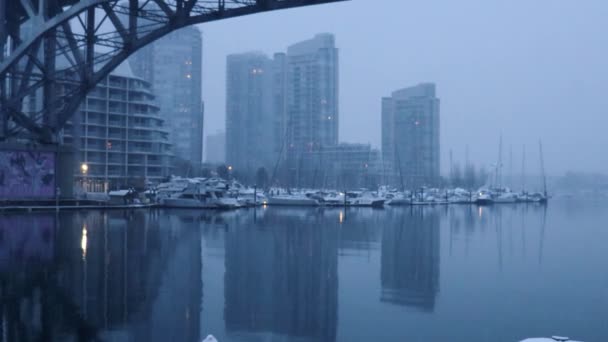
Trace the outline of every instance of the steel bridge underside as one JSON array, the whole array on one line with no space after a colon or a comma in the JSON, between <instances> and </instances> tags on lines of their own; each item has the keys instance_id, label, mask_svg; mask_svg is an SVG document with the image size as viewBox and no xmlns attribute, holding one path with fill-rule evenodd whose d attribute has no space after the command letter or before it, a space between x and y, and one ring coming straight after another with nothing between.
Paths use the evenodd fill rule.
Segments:
<instances>
[{"instance_id":1,"label":"steel bridge underside","mask_svg":"<svg viewBox=\"0 0 608 342\"><path fill-rule=\"evenodd\" d=\"M60 142L59 133L89 92L115 68L137 50L173 31L186 26L261 12L336 2L346 0L0 0L0 118L0 140L21 139L46 144Z\"/></svg>"}]
</instances>

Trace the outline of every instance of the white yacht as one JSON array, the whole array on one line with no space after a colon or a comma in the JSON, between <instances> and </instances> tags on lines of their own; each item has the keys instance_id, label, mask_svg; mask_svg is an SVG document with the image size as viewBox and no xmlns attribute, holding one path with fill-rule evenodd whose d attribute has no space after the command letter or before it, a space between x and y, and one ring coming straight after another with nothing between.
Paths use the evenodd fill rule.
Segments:
<instances>
[{"instance_id":1,"label":"white yacht","mask_svg":"<svg viewBox=\"0 0 608 342\"><path fill-rule=\"evenodd\" d=\"M517 194L513 192L507 191L509 192L504 192L496 194L494 198L493 197L494 203L516 203L519 199Z\"/></svg>"},{"instance_id":2,"label":"white yacht","mask_svg":"<svg viewBox=\"0 0 608 342\"><path fill-rule=\"evenodd\" d=\"M448 195L447 198L448 204L470 204L474 202L473 194L469 191L461 188L456 188L448 191Z\"/></svg>"},{"instance_id":3,"label":"white yacht","mask_svg":"<svg viewBox=\"0 0 608 342\"><path fill-rule=\"evenodd\" d=\"M480 189L477 194L475 198L475 204L480 205L489 205L494 203L494 200L492 194L489 190L485 189Z\"/></svg>"},{"instance_id":4,"label":"white yacht","mask_svg":"<svg viewBox=\"0 0 608 342\"><path fill-rule=\"evenodd\" d=\"M249 207L267 204L267 198L264 194L262 190L251 187L247 187L236 181L232 181L228 187L227 196L235 198L241 206L245 207Z\"/></svg>"},{"instance_id":5,"label":"white yacht","mask_svg":"<svg viewBox=\"0 0 608 342\"><path fill-rule=\"evenodd\" d=\"M582 342L580 341L576 341L572 340L567 337L558 336L554 336L550 338L530 338L522 340L521 342L570 342Z\"/></svg>"},{"instance_id":6,"label":"white yacht","mask_svg":"<svg viewBox=\"0 0 608 342\"><path fill-rule=\"evenodd\" d=\"M385 204L392 206L410 205L412 204L412 200L411 195L404 192L389 192L384 195L385 200L386 200Z\"/></svg>"},{"instance_id":7,"label":"white yacht","mask_svg":"<svg viewBox=\"0 0 608 342\"><path fill-rule=\"evenodd\" d=\"M236 198L226 197L225 184L214 179L187 179L179 178L159 186L157 199L162 206L170 208L187 208L210 209L229 209L236 208L240 206Z\"/></svg>"},{"instance_id":8,"label":"white yacht","mask_svg":"<svg viewBox=\"0 0 608 342\"><path fill-rule=\"evenodd\" d=\"M206 192L198 193L186 191L185 192L169 197L161 199L160 204L165 207L170 208L186 208L209 209L231 209L240 207L239 203L235 198L221 197L221 194L216 192Z\"/></svg>"},{"instance_id":9,"label":"white yacht","mask_svg":"<svg viewBox=\"0 0 608 342\"><path fill-rule=\"evenodd\" d=\"M321 203L325 206L335 207L340 206L344 206L345 204L345 194L342 192L331 191L327 192L323 191L319 191L314 195L318 195L320 197Z\"/></svg>"},{"instance_id":10,"label":"white yacht","mask_svg":"<svg viewBox=\"0 0 608 342\"><path fill-rule=\"evenodd\" d=\"M383 207L386 200L371 193L367 191L354 191L352 192L348 192L345 194L346 198L345 203L346 206L369 207Z\"/></svg>"}]
</instances>

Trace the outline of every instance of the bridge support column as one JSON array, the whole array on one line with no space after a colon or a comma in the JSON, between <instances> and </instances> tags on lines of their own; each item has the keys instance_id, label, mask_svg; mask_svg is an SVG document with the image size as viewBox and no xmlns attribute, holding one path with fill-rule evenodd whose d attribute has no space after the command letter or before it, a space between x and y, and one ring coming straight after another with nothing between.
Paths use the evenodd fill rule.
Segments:
<instances>
[{"instance_id":1,"label":"bridge support column","mask_svg":"<svg viewBox=\"0 0 608 342\"><path fill-rule=\"evenodd\" d=\"M24 144L8 142L0 144L0 194L3 200L35 199L42 200L55 199L55 190L59 188L61 198L73 198L74 194L75 150L71 147L56 145L41 145L32 143Z\"/></svg>"}]
</instances>

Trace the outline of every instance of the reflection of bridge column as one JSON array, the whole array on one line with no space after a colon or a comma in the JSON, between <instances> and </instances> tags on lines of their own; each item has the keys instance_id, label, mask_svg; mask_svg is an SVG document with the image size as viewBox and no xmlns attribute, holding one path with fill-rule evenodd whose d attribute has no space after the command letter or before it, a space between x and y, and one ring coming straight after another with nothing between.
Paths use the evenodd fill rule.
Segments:
<instances>
[{"instance_id":1,"label":"reflection of bridge column","mask_svg":"<svg viewBox=\"0 0 608 342\"><path fill-rule=\"evenodd\" d=\"M269 212L258 225L231 230L226 236L225 310L226 329L230 333L271 334L317 340L331 341L335 340L337 323L337 257L338 239L337 222L331 218L331 223L308 217L301 220L291 216L278 217Z\"/></svg>"},{"instance_id":2,"label":"reflection of bridge column","mask_svg":"<svg viewBox=\"0 0 608 342\"><path fill-rule=\"evenodd\" d=\"M55 230L53 215L30 215L23 217L0 217L0 232L4 238L0 242L0 287L7 296L0 299L0 314L6 322L12 340L54 340L58 331L65 340L111 340L118 339L154 341L198 341L201 292L201 240L196 225L189 221L163 222L143 212L83 212L62 214L59 219L61 229ZM13 230L16 221L29 229ZM0 336L5 332L0 326ZM21 338L25 332L29 338Z\"/></svg>"},{"instance_id":3,"label":"reflection of bridge column","mask_svg":"<svg viewBox=\"0 0 608 342\"><path fill-rule=\"evenodd\" d=\"M381 278L382 290L381 301L407 306L426 311L433 311L437 294L439 290L439 215L434 209L420 208L416 207L402 213L402 217L397 217L395 221L385 226L383 234L381 253Z\"/></svg>"},{"instance_id":4,"label":"reflection of bridge column","mask_svg":"<svg viewBox=\"0 0 608 342\"><path fill-rule=\"evenodd\" d=\"M84 321L75 308L74 301L66 297L57 286L55 279L56 272L55 268L57 245L55 239L58 225L52 214L1 215L0 218L0 286L2 293L0 299L0 312L1 318L0 337L4 341L22 341L53 340L55 331L61 331L63 337L75 336L75 339L86 340L91 337L92 330ZM13 229L18 226L23 229Z\"/></svg>"},{"instance_id":5,"label":"reflection of bridge column","mask_svg":"<svg viewBox=\"0 0 608 342\"><path fill-rule=\"evenodd\" d=\"M71 215L69 224L65 224L62 238L62 252L67 252L62 259L65 263L59 270L62 274L62 286L78 304L88 322L99 330L98 336L109 340L127 336L133 340L162 341L173 339L181 341L197 341L199 337L199 315L202 286L201 279L200 239L197 229L192 229L191 223L161 218L144 211L138 212L110 212L106 214L92 213L83 216ZM82 261L81 248L76 249L70 246L81 246L81 226L86 221L87 226L86 279L81 267L77 267Z\"/></svg>"}]
</instances>

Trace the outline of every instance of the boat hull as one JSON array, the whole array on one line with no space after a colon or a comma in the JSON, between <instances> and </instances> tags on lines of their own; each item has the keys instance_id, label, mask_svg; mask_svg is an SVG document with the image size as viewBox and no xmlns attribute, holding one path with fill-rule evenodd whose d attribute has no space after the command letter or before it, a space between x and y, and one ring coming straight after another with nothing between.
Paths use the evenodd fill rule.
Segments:
<instances>
[{"instance_id":1,"label":"boat hull","mask_svg":"<svg viewBox=\"0 0 608 342\"><path fill-rule=\"evenodd\" d=\"M267 204L273 206L318 206L319 202L315 200L311 199L303 198L300 199L296 198L278 198L270 197Z\"/></svg>"},{"instance_id":2,"label":"boat hull","mask_svg":"<svg viewBox=\"0 0 608 342\"><path fill-rule=\"evenodd\" d=\"M168 208L182 208L203 209L219 209L222 207L216 203L207 203L192 199L168 198L161 200L161 206Z\"/></svg>"},{"instance_id":3,"label":"boat hull","mask_svg":"<svg viewBox=\"0 0 608 342\"><path fill-rule=\"evenodd\" d=\"M483 206L487 205L491 205L494 204L494 200L493 199L485 198L479 198L475 200L475 204Z\"/></svg>"}]
</instances>

